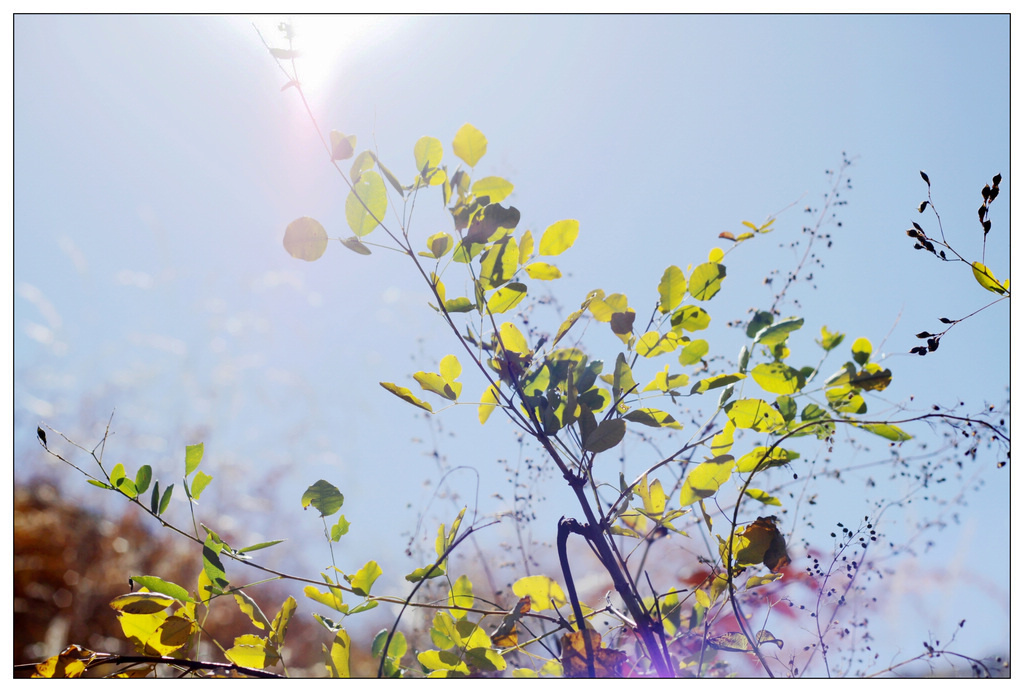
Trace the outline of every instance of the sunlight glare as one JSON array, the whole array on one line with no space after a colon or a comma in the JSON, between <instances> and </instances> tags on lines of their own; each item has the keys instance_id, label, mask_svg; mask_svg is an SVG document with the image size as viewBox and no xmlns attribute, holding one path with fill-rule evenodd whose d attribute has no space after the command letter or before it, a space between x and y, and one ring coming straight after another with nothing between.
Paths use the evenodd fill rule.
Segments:
<instances>
[{"instance_id":1,"label":"sunlight glare","mask_svg":"<svg viewBox=\"0 0 1024 692\"><path fill-rule=\"evenodd\" d=\"M298 77L308 94L325 94L331 90L332 83L341 76L345 59L370 43L378 41L393 31L395 24L390 18L381 16L327 15L302 15L294 17L283 15L262 15L252 20L272 48L288 48L288 41L279 27L284 21L291 24L293 33L292 48L300 53L298 64Z\"/></svg>"}]
</instances>

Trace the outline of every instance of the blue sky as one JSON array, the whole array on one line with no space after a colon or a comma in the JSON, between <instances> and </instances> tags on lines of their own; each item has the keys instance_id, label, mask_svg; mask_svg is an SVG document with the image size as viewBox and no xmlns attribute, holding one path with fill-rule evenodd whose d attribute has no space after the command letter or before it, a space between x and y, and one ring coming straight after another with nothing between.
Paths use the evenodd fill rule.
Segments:
<instances>
[{"instance_id":1,"label":"blue sky","mask_svg":"<svg viewBox=\"0 0 1024 692\"><path fill-rule=\"evenodd\" d=\"M431 499L438 474L434 443L451 466L477 467L451 476L452 490L487 514L507 507L509 476L500 460L523 462L509 426L495 418L481 431L474 407L455 408L429 423L376 384L383 379L414 387L411 372L432 369L454 347L406 263L389 252L360 257L333 242L322 260L306 265L286 255L280 242L286 225L300 215L318 218L332 237L346 236L343 185L327 162L301 105L259 40L253 21L272 45L282 45L272 17L19 16L15 22L14 408L15 478L58 470L38 455L33 431L42 422L91 444L115 407L113 452L154 466L158 478L176 476L185 444L205 440L211 499L234 513L239 543L280 537L315 545L316 522L297 507L302 489L322 477L341 487L353 529L346 542L351 571L372 557L395 579L412 567L401 556L420 510L428 512L427 528L455 513L451 500ZM915 213L927 191L917 171L927 171L948 238L973 259L980 255L979 189L1002 172L1004 193L994 204L986 261L999 278L1009 272L1009 19L1004 16L787 16L297 17L299 69L320 127L354 134L404 181L414 176L412 146L423 134L440 138L447 152L457 128L469 121L490 141L475 176L503 175L517 186L510 200L536 234L564 217L580 220L580 240L558 263L568 276L551 289L569 311L594 287L626 294L641 316L652 308L663 267L703 262L719 235L783 210L773 232L729 254L727 290L708 306L723 355L733 359L742 341L723 325L771 302L764 271L792 266L805 206L818 206L844 153L853 159L851 182L813 284L799 286L803 362L817 361L812 340L822 324L849 336L869 338L896 376L876 410L964 404L965 413L1004 401L1009 383L1009 310L1005 302L952 330L928 358L906 355L919 331L939 329L938 316L961 317L989 301L970 273L915 251L903 232L914 219L935 232L934 217ZM899 645L914 648L928 629L940 637L968 616L973 654L986 655L1006 640L1008 472L979 456L983 485L931 540L956 553L955 570L933 550L907 562L891 582L907 590L889 614ZM847 486L822 505L819 537L794 520L786 529L824 547L825 527L864 515L872 500ZM551 540L566 496L550 474L534 489L549 499L530 528L536 540ZM451 230L435 195L418 202L412 234ZM326 550L319 546L279 558L301 560L306 573L326 565ZM959 613L948 582L984 586ZM643 470L645 448L627 443L626 471ZM864 461L885 458L884 444L848 453ZM98 498L69 479L64 490L90 504ZM946 498L972 483L951 480ZM541 310L550 331L559 319ZM486 540L507 539L507 526ZM484 387L467 379L467 395Z\"/></svg>"}]
</instances>

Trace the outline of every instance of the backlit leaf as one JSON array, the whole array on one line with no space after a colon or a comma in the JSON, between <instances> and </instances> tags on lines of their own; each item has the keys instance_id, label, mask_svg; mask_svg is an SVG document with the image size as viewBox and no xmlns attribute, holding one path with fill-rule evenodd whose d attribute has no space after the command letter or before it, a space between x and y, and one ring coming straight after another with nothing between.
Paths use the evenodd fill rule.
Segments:
<instances>
[{"instance_id":1,"label":"backlit leaf","mask_svg":"<svg viewBox=\"0 0 1024 692\"><path fill-rule=\"evenodd\" d=\"M672 316L671 321L673 331L681 335L683 330L691 332L706 329L710 323L710 317L708 313L700 307L691 305L680 307Z\"/></svg>"},{"instance_id":2,"label":"backlit leaf","mask_svg":"<svg viewBox=\"0 0 1024 692\"><path fill-rule=\"evenodd\" d=\"M387 390L407 402L431 412L432 408L430 404L421 400L412 394L408 388L399 386L393 383L385 382L378 383Z\"/></svg>"},{"instance_id":3,"label":"backlit leaf","mask_svg":"<svg viewBox=\"0 0 1024 692\"><path fill-rule=\"evenodd\" d=\"M563 220L553 224L546 229L541 238L539 246L539 255L552 256L560 254L571 247L577 238L579 230L579 222L575 220Z\"/></svg>"},{"instance_id":4,"label":"backlit leaf","mask_svg":"<svg viewBox=\"0 0 1024 692\"><path fill-rule=\"evenodd\" d=\"M679 358L679 363L684 366L693 365L701 361L705 355L709 352L709 345L707 341L703 339L695 339L684 346L681 350Z\"/></svg>"},{"instance_id":5,"label":"backlit leaf","mask_svg":"<svg viewBox=\"0 0 1024 692\"><path fill-rule=\"evenodd\" d=\"M801 390L804 385L804 379L800 372L781 362L773 362L756 365L750 373L753 378L765 391L776 394L793 394Z\"/></svg>"},{"instance_id":6,"label":"backlit leaf","mask_svg":"<svg viewBox=\"0 0 1024 692\"><path fill-rule=\"evenodd\" d=\"M436 168L440 165L443 154L443 148L440 141L434 137L424 136L419 139L414 146L414 154L417 172L429 171Z\"/></svg>"},{"instance_id":7,"label":"backlit leaf","mask_svg":"<svg viewBox=\"0 0 1024 692\"><path fill-rule=\"evenodd\" d=\"M863 366L870 358L872 351L872 344L868 339L861 337L854 342L851 349L854 359L857 363Z\"/></svg>"},{"instance_id":8,"label":"backlit leaf","mask_svg":"<svg viewBox=\"0 0 1024 692\"><path fill-rule=\"evenodd\" d=\"M584 450L596 454L612 448L620 443L626 433L626 422L621 419L609 419L601 422L594 431L588 435L583 444Z\"/></svg>"},{"instance_id":9,"label":"backlit leaf","mask_svg":"<svg viewBox=\"0 0 1024 692\"><path fill-rule=\"evenodd\" d=\"M497 290L487 301L487 306L490 312L494 314L500 314L509 311L521 302L527 296L527 288L523 283L513 282Z\"/></svg>"},{"instance_id":10,"label":"backlit leaf","mask_svg":"<svg viewBox=\"0 0 1024 692\"><path fill-rule=\"evenodd\" d=\"M307 261L314 261L320 258L326 249L328 241L326 231L318 221L309 217L302 217L292 222L287 226L283 242L286 251L293 257Z\"/></svg>"},{"instance_id":11,"label":"backlit leaf","mask_svg":"<svg viewBox=\"0 0 1024 692\"><path fill-rule=\"evenodd\" d=\"M685 276L680 268L674 265L668 267L664 272L658 287L659 297L659 311L664 314L672 312L679 304L686 293L687 285Z\"/></svg>"},{"instance_id":12,"label":"backlit leaf","mask_svg":"<svg viewBox=\"0 0 1024 692\"><path fill-rule=\"evenodd\" d=\"M513 591L518 598L530 597L531 609L538 612L563 606L567 603L567 599L559 584L551 578L541 575L526 577L517 580L513 585Z\"/></svg>"},{"instance_id":13,"label":"backlit leaf","mask_svg":"<svg viewBox=\"0 0 1024 692\"><path fill-rule=\"evenodd\" d=\"M905 432L901 429L894 425L886 424L864 424L859 426L873 433L882 437L896 442L900 442L912 439L913 436Z\"/></svg>"},{"instance_id":14,"label":"backlit leaf","mask_svg":"<svg viewBox=\"0 0 1024 692\"><path fill-rule=\"evenodd\" d=\"M717 294L726 275L726 266L713 262L709 262L697 266L693 271L689 279L689 292L696 300L703 301L709 300Z\"/></svg>"},{"instance_id":15,"label":"backlit leaf","mask_svg":"<svg viewBox=\"0 0 1024 692\"><path fill-rule=\"evenodd\" d=\"M761 343L770 347L774 346L786 340L790 333L802 327L804 322L803 318L791 318L766 326L758 331L755 336L755 343Z\"/></svg>"},{"instance_id":16,"label":"backlit leaf","mask_svg":"<svg viewBox=\"0 0 1024 692\"><path fill-rule=\"evenodd\" d=\"M339 240L346 248L358 254L364 255L368 255L372 254L368 246L362 243L356 236Z\"/></svg>"},{"instance_id":17,"label":"backlit leaf","mask_svg":"<svg viewBox=\"0 0 1024 692\"><path fill-rule=\"evenodd\" d=\"M1009 281L1001 283L995 278L988 267L979 262L973 262L972 268L975 279L985 289L1000 295L1007 293L1008 289Z\"/></svg>"},{"instance_id":18,"label":"backlit leaf","mask_svg":"<svg viewBox=\"0 0 1024 692\"><path fill-rule=\"evenodd\" d=\"M322 479L307 488L301 499L301 506L305 509L311 506L320 512L321 516L330 516L340 510L344 502L344 495L332 484Z\"/></svg>"},{"instance_id":19,"label":"backlit leaf","mask_svg":"<svg viewBox=\"0 0 1024 692\"><path fill-rule=\"evenodd\" d=\"M654 408L640 408L632 410L623 416L624 419L652 427L665 427L673 429L682 429L682 425L680 424L669 414Z\"/></svg>"},{"instance_id":20,"label":"backlit leaf","mask_svg":"<svg viewBox=\"0 0 1024 692\"><path fill-rule=\"evenodd\" d=\"M354 575L349 580L354 592L358 595L363 596L368 596L374 583L382 574L382 570L379 565L374 560L369 561Z\"/></svg>"},{"instance_id":21,"label":"backlit leaf","mask_svg":"<svg viewBox=\"0 0 1024 692\"><path fill-rule=\"evenodd\" d=\"M744 429L753 429L759 432L772 432L781 428L785 427L785 421L780 413L766 401L759 399L742 399L725 405L725 413L737 428Z\"/></svg>"},{"instance_id":22,"label":"backlit leaf","mask_svg":"<svg viewBox=\"0 0 1024 692\"><path fill-rule=\"evenodd\" d=\"M746 378L746 375L739 373L725 374L702 379L691 388L691 394L702 393L709 390L726 386Z\"/></svg>"},{"instance_id":23,"label":"backlit leaf","mask_svg":"<svg viewBox=\"0 0 1024 692\"><path fill-rule=\"evenodd\" d=\"M470 167L474 167L487 150L487 139L479 130L467 122L458 130L453 141L453 152Z\"/></svg>"},{"instance_id":24,"label":"backlit leaf","mask_svg":"<svg viewBox=\"0 0 1024 692\"><path fill-rule=\"evenodd\" d=\"M383 219L387 208L387 200L383 179L374 171L367 171L353 186L346 199L345 211L348 224L350 228L357 237L362 237L374 230Z\"/></svg>"},{"instance_id":25,"label":"backlit leaf","mask_svg":"<svg viewBox=\"0 0 1024 692\"><path fill-rule=\"evenodd\" d=\"M331 151L332 153L331 158L335 161L348 159L353 156L356 145L357 139L355 135L347 136L340 132L332 130L330 133Z\"/></svg>"},{"instance_id":26,"label":"backlit leaf","mask_svg":"<svg viewBox=\"0 0 1024 692\"><path fill-rule=\"evenodd\" d=\"M735 461L732 455L725 454L700 464L688 474L682 488L680 496L680 507L685 507L716 494L721 485L725 483L731 476Z\"/></svg>"},{"instance_id":27,"label":"backlit leaf","mask_svg":"<svg viewBox=\"0 0 1024 692\"><path fill-rule=\"evenodd\" d=\"M500 177L493 176L489 176L476 181L472 184L471 189L474 196L478 198L486 197L489 198L489 203L494 204L503 201L513 191L514 187L510 182Z\"/></svg>"},{"instance_id":28,"label":"backlit leaf","mask_svg":"<svg viewBox=\"0 0 1024 692\"><path fill-rule=\"evenodd\" d=\"M523 266L530 278L541 280L553 280L561 278L562 274L556 266L545 262L534 262Z\"/></svg>"}]
</instances>

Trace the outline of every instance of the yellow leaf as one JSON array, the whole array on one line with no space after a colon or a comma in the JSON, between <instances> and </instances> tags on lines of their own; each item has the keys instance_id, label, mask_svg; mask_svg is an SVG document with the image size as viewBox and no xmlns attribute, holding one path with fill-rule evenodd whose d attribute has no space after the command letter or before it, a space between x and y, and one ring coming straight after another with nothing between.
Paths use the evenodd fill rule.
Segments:
<instances>
[{"instance_id":1,"label":"yellow leaf","mask_svg":"<svg viewBox=\"0 0 1024 692\"><path fill-rule=\"evenodd\" d=\"M484 197L488 197L491 204L497 203L505 199L513 191L514 187L510 182L500 177L493 176L489 176L476 181L472 184L471 189L474 196L478 198Z\"/></svg>"},{"instance_id":2,"label":"yellow leaf","mask_svg":"<svg viewBox=\"0 0 1024 692\"><path fill-rule=\"evenodd\" d=\"M531 606L535 612L563 606L567 603L566 596L557 582L543 575L520 578L513 585L513 592L520 598L529 596L531 600Z\"/></svg>"},{"instance_id":3,"label":"yellow leaf","mask_svg":"<svg viewBox=\"0 0 1024 692\"><path fill-rule=\"evenodd\" d=\"M554 265L544 262L535 262L523 266L530 278L541 280L554 280L560 278L562 275L559 269Z\"/></svg>"},{"instance_id":4,"label":"yellow leaf","mask_svg":"<svg viewBox=\"0 0 1024 692\"><path fill-rule=\"evenodd\" d=\"M479 130L467 122L458 130L453 141L453 152L470 167L474 167L487 150L487 139Z\"/></svg>"},{"instance_id":5,"label":"yellow leaf","mask_svg":"<svg viewBox=\"0 0 1024 692\"><path fill-rule=\"evenodd\" d=\"M551 256L560 254L571 247L577 238L579 230L579 222L575 220L562 220L548 227L542 236L539 247L539 254L547 256Z\"/></svg>"},{"instance_id":6,"label":"yellow leaf","mask_svg":"<svg viewBox=\"0 0 1024 692\"><path fill-rule=\"evenodd\" d=\"M1001 295L1007 293L1009 282L1007 281L1001 284L992 274L989 268L980 262L974 262L972 265L973 273L978 283L987 290Z\"/></svg>"}]
</instances>

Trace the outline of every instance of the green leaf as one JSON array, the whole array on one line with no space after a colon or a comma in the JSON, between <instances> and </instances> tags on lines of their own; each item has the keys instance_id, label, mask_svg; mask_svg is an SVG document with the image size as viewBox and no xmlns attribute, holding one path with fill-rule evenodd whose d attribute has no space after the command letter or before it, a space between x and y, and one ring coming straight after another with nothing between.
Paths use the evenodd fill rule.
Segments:
<instances>
[{"instance_id":1,"label":"green leaf","mask_svg":"<svg viewBox=\"0 0 1024 692\"><path fill-rule=\"evenodd\" d=\"M493 176L489 176L476 181L472 184L471 189L473 195L478 198L487 197L491 205L502 201L509 196L515 187L508 181L500 177Z\"/></svg>"},{"instance_id":2,"label":"green leaf","mask_svg":"<svg viewBox=\"0 0 1024 692\"><path fill-rule=\"evenodd\" d=\"M774 316L769 311L757 311L746 328L746 335L752 339L764 328L772 324L774 320Z\"/></svg>"},{"instance_id":3,"label":"green leaf","mask_svg":"<svg viewBox=\"0 0 1024 692\"><path fill-rule=\"evenodd\" d=\"M425 170L429 171L436 168L440 165L443 154L443 148L440 141L434 137L424 136L419 139L414 146L414 153L416 166L416 170L421 173Z\"/></svg>"},{"instance_id":4,"label":"green leaf","mask_svg":"<svg viewBox=\"0 0 1024 692\"><path fill-rule=\"evenodd\" d=\"M311 506L319 511L321 516L329 516L340 510L343 505L344 499L343 494L333 484L321 479L309 487L303 494L301 500L303 510Z\"/></svg>"},{"instance_id":5,"label":"green leaf","mask_svg":"<svg viewBox=\"0 0 1024 692\"><path fill-rule=\"evenodd\" d=\"M826 390L826 396L829 406L838 412L858 414L864 413L867 409L866 402L860 394L858 389L845 385L847 386L837 387Z\"/></svg>"},{"instance_id":6,"label":"green leaf","mask_svg":"<svg viewBox=\"0 0 1024 692\"><path fill-rule=\"evenodd\" d=\"M709 300L717 294L726 275L726 267L713 261L696 266L689 279L689 292L696 300L705 301Z\"/></svg>"},{"instance_id":7,"label":"green leaf","mask_svg":"<svg viewBox=\"0 0 1024 692\"><path fill-rule=\"evenodd\" d=\"M781 502L775 497L770 495L763 490L752 488L746 488L745 493L753 499L766 505L781 506Z\"/></svg>"},{"instance_id":8,"label":"green leaf","mask_svg":"<svg viewBox=\"0 0 1024 692\"><path fill-rule=\"evenodd\" d=\"M675 421L675 419L669 414L654 408L641 408L630 411L622 417L627 420L652 427L667 427L673 429L682 429L682 425Z\"/></svg>"},{"instance_id":9,"label":"green leaf","mask_svg":"<svg viewBox=\"0 0 1024 692\"><path fill-rule=\"evenodd\" d=\"M753 429L759 432L772 432L785 427L785 421L780 413L765 400L751 398L731 402L725 406L725 412L736 428L745 429Z\"/></svg>"},{"instance_id":10,"label":"green leaf","mask_svg":"<svg viewBox=\"0 0 1024 692\"><path fill-rule=\"evenodd\" d=\"M781 362L761 363L753 368L751 375L761 388L770 393L786 395L793 394L801 390L806 382L800 372Z\"/></svg>"},{"instance_id":11,"label":"green leaf","mask_svg":"<svg viewBox=\"0 0 1024 692\"><path fill-rule=\"evenodd\" d=\"M445 310L450 313L462 313L469 312L475 309L475 304L465 297L456 298L444 301Z\"/></svg>"},{"instance_id":12,"label":"green leaf","mask_svg":"<svg viewBox=\"0 0 1024 692\"><path fill-rule=\"evenodd\" d=\"M139 494L145 492L148 488L152 478L152 468L148 465L143 465L138 471L136 475L135 484L136 489Z\"/></svg>"},{"instance_id":13,"label":"green leaf","mask_svg":"<svg viewBox=\"0 0 1024 692\"><path fill-rule=\"evenodd\" d=\"M709 346L707 341L703 339L697 339L690 342L681 350L679 358L679 363L684 366L693 365L701 361L705 355L709 352Z\"/></svg>"},{"instance_id":14,"label":"green leaf","mask_svg":"<svg viewBox=\"0 0 1024 692\"><path fill-rule=\"evenodd\" d=\"M220 555L221 550L224 544L218 539L214 533L208 534L204 543L203 556L204 571L213 586L222 591L228 587L228 582L223 564Z\"/></svg>"},{"instance_id":15,"label":"green leaf","mask_svg":"<svg viewBox=\"0 0 1024 692\"><path fill-rule=\"evenodd\" d=\"M397 385L393 383L385 382L378 383L387 390L407 402L431 412L432 408L430 404L421 400L412 394L409 389Z\"/></svg>"},{"instance_id":16,"label":"green leaf","mask_svg":"<svg viewBox=\"0 0 1024 692\"><path fill-rule=\"evenodd\" d=\"M350 523L344 515L340 515L337 521L331 528L331 542L338 542L342 536L347 534L350 526Z\"/></svg>"},{"instance_id":17,"label":"green leaf","mask_svg":"<svg viewBox=\"0 0 1024 692\"><path fill-rule=\"evenodd\" d=\"M551 256L557 255L572 247L578 235L580 223L576 220L562 220L553 224L546 229L541 238L538 251L540 255Z\"/></svg>"},{"instance_id":18,"label":"green leaf","mask_svg":"<svg viewBox=\"0 0 1024 692\"><path fill-rule=\"evenodd\" d=\"M103 482L93 479L88 479L86 482L97 487L108 490L113 490L113 487Z\"/></svg>"},{"instance_id":19,"label":"green leaf","mask_svg":"<svg viewBox=\"0 0 1024 692\"><path fill-rule=\"evenodd\" d=\"M200 470L194 477L190 491L190 494L193 500L198 501L203 491L212 481L213 477Z\"/></svg>"},{"instance_id":20,"label":"green leaf","mask_svg":"<svg viewBox=\"0 0 1024 692\"><path fill-rule=\"evenodd\" d=\"M470 167L474 167L487 150L487 139L479 130L467 122L458 130L453 141L453 152Z\"/></svg>"},{"instance_id":21,"label":"green leaf","mask_svg":"<svg viewBox=\"0 0 1024 692\"><path fill-rule=\"evenodd\" d=\"M345 213L349 227L357 237L362 237L373 231L383 219L387 208L386 192L382 178L375 171L367 171L353 186L346 199Z\"/></svg>"},{"instance_id":22,"label":"green leaf","mask_svg":"<svg viewBox=\"0 0 1024 692\"><path fill-rule=\"evenodd\" d=\"M664 272L658 287L659 299L659 311L664 314L672 312L679 304L686 293L687 285L685 276L680 268L674 265L668 267Z\"/></svg>"},{"instance_id":23,"label":"green leaf","mask_svg":"<svg viewBox=\"0 0 1024 692\"><path fill-rule=\"evenodd\" d=\"M444 257L454 246L454 238L449 234L444 232L440 232L428 237L426 243L430 253L419 253L422 255L437 258Z\"/></svg>"},{"instance_id":24,"label":"green leaf","mask_svg":"<svg viewBox=\"0 0 1024 692\"><path fill-rule=\"evenodd\" d=\"M369 596L374 582L383 574L379 564L372 560L366 563L356 574L352 576L349 580L354 592L358 595L363 596Z\"/></svg>"},{"instance_id":25,"label":"green leaf","mask_svg":"<svg viewBox=\"0 0 1024 692\"><path fill-rule=\"evenodd\" d=\"M162 515L167 509L169 505L174 487L175 486L171 485L167 487L162 496L160 502L158 515Z\"/></svg>"},{"instance_id":26,"label":"green leaf","mask_svg":"<svg viewBox=\"0 0 1024 692\"><path fill-rule=\"evenodd\" d=\"M683 330L692 332L706 329L710 323L710 317L708 313L698 306L687 305L680 308L672 315L671 322L673 331L681 335Z\"/></svg>"},{"instance_id":27,"label":"green leaf","mask_svg":"<svg viewBox=\"0 0 1024 692\"><path fill-rule=\"evenodd\" d=\"M785 341L788 337L790 333L802 327L804 322L803 318L792 318L766 326L757 332L754 338L756 343L761 343L769 347L772 347Z\"/></svg>"},{"instance_id":28,"label":"green leaf","mask_svg":"<svg viewBox=\"0 0 1024 692\"><path fill-rule=\"evenodd\" d=\"M185 461L185 475L188 476L198 467L203 457L204 449L203 442L198 444L186 446Z\"/></svg>"},{"instance_id":29,"label":"green leaf","mask_svg":"<svg viewBox=\"0 0 1024 692\"><path fill-rule=\"evenodd\" d=\"M900 442L912 439L913 436L905 432L896 426L888 424L864 424L859 426L873 433L891 441Z\"/></svg>"},{"instance_id":30,"label":"green leaf","mask_svg":"<svg viewBox=\"0 0 1024 692\"><path fill-rule=\"evenodd\" d=\"M442 576L446 573L444 567L440 565L436 566L430 565L417 569L405 576L406 580L412 583L417 583L424 580L436 578Z\"/></svg>"},{"instance_id":31,"label":"green leaf","mask_svg":"<svg viewBox=\"0 0 1024 692\"><path fill-rule=\"evenodd\" d=\"M131 580L136 584L158 594L164 594L171 597L182 603L190 603L194 601L186 589L172 582L169 582L154 576L132 576Z\"/></svg>"},{"instance_id":32,"label":"green leaf","mask_svg":"<svg viewBox=\"0 0 1024 692\"><path fill-rule=\"evenodd\" d=\"M972 267L974 276L977 282L985 289L1000 295L1008 293L1009 279L1001 283L993 276L989 268L980 262L973 262Z\"/></svg>"},{"instance_id":33,"label":"green leaf","mask_svg":"<svg viewBox=\"0 0 1024 692\"><path fill-rule=\"evenodd\" d=\"M650 331L636 338L634 348L637 354L646 358L651 358L660 355L672 352L683 342L681 338L672 332L669 332L663 335L656 331Z\"/></svg>"},{"instance_id":34,"label":"green leaf","mask_svg":"<svg viewBox=\"0 0 1024 692\"><path fill-rule=\"evenodd\" d=\"M247 553L252 552L276 545L285 541L283 539L279 539L277 540L267 541L244 547L237 550L238 553Z\"/></svg>"},{"instance_id":35,"label":"green leaf","mask_svg":"<svg viewBox=\"0 0 1024 692\"><path fill-rule=\"evenodd\" d=\"M626 431L626 422L621 419L609 419L601 422L594 431L590 433L584 441L583 447L585 451L591 452L596 454L612 448L621 443Z\"/></svg>"},{"instance_id":36,"label":"green leaf","mask_svg":"<svg viewBox=\"0 0 1024 692\"><path fill-rule=\"evenodd\" d=\"M314 261L320 258L326 250L328 241L327 233L321 224L313 218L307 217L302 217L290 223L286 228L283 243L286 250L292 257L307 261Z\"/></svg>"},{"instance_id":37,"label":"green leaf","mask_svg":"<svg viewBox=\"0 0 1024 692\"><path fill-rule=\"evenodd\" d=\"M776 447L769 452L769 448L764 446L758 446L740 458L736 463L736 472L749 473L756 469L763 470L771 467L787 465L797 455L784 449Z\"/></svg>"},{"instance_id":38,"label":"green leaf","mask_svg":"<svg viewBox=\"0 0 1024 692\"><path fill-rule=\"evenodd\" d=\"M709 390L726 386L746 378L746 375L739 373L725 374L706 378L697 382L691 389L691 394L699 393L703 393Z\"/></svg>"},{"instance_id":39,"label":"green leaf","mask_svg":"<svg viewBox=\"0 0 1024 692\"><path fill-rule=\"evenodd\" d=\"M829 332L826 325L821 328L821 339L816 341L826 352L836 348L843 340L846 335L839 332Z\"/></svg>"},{"instance_id":40,"label":"green leaf","mask_svg":"<svg viewBox=\"0 0 1024 692\"><path fill-rule=\"evenodd\" d=\"M371 169L375 163L375 155L370 151L363 151L354 159L350 169L350 178L354 181L358 181L364 172Z\"/></svg>"},{"instance_id":41,"label":"green leaf","mask_svg":"<svg viewBox=\"0 0 1024 692\"><path fill-rule=\"evenodd\" d=\"M718 490L731 476L735 461L732 455L725 454L701 463L688 474L681 490L680 499L680 507L686 507L706 498L714 496Z\"/></svg>"}]
</instances>

